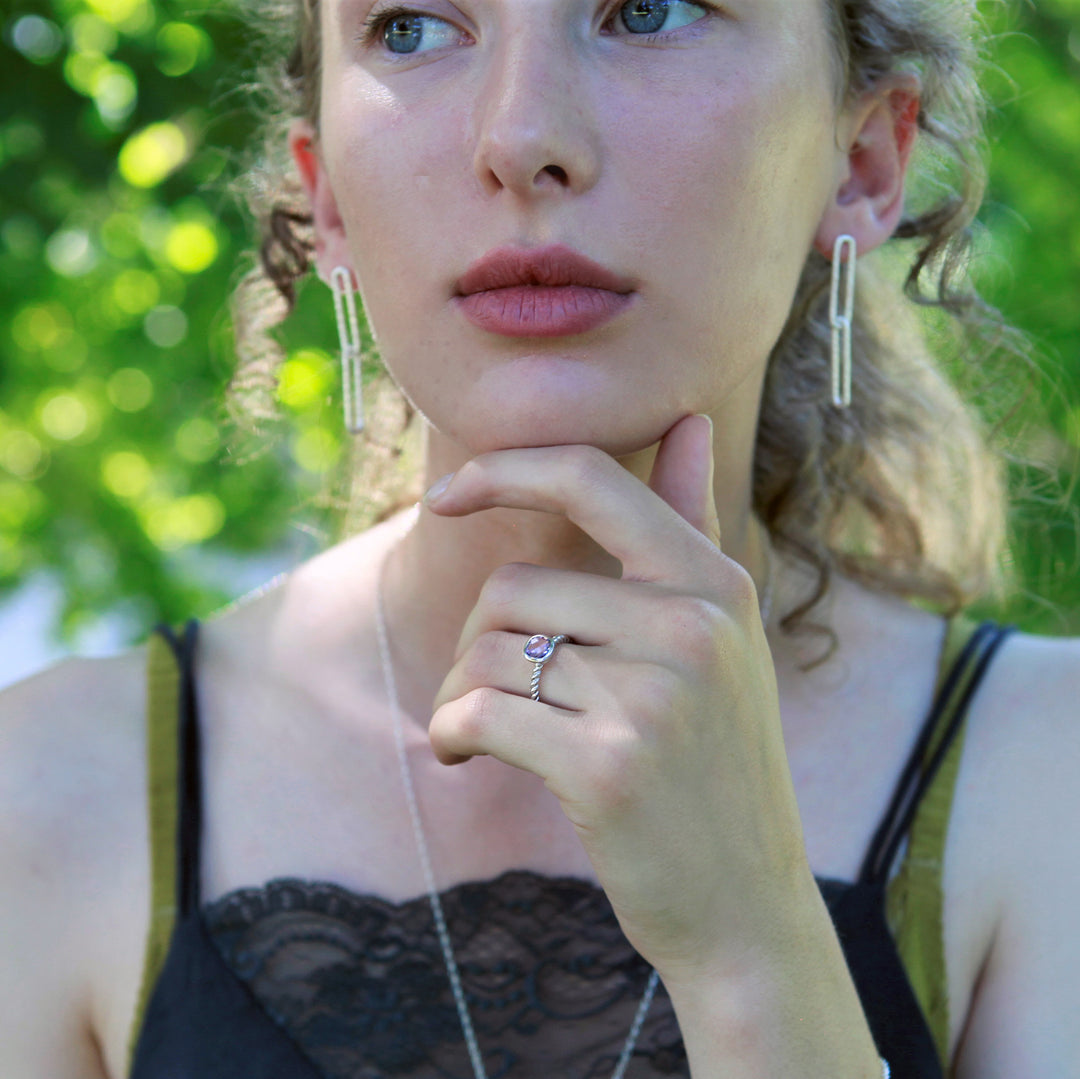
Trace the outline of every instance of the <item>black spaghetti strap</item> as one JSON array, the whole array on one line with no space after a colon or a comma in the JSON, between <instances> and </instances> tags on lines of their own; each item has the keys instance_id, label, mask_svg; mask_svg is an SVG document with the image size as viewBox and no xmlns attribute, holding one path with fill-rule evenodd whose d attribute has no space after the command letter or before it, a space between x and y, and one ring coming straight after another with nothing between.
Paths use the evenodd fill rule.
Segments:
<instances>
[{"instance_id":1,"label":"black spaghetti strap","mask_svg":"<svg viewBox=\"0 0 1080 1079\"><path fill-rule=\"evenodd\" d=\"M911 826L923 795L933 781L946 755L966 716L970 703L982 681L993 657L1015 627L1010 626L995 627L992 635L985 640L971 678L963 692L944 734L906 809L880 862L880 871L883 876L891 864L901 843Z\"/></svg>"},{"instance_id":2,"label":"black spaghetti strap","mask_svg":"<svg viewBox=\"0 0 1080 1079\"><path fill-rule=\"evenodd\" d=\"M200 733L198 727L195 693L194 662L198 633L198 621L190 620L185 626L180 655L180 740L181 766L179 778L180 796L178 890L178 904L183 917L199 910L201 884L200 880L202 819L201 758Z\"/></svg>"},{"instance_id":3,"label":"black spaghetti strap","mask_svg":"<svg viewBox=\"0 0 1080 1079\"><path fill-rule=\"evenodd\" d=\"M189 620L179 638L168 625L162 624L154 628L172 647L179 668L178 733L178 829L176 849L177 861L177 904L182 917L198 910L200 901L201 829L202 822L201 757L194 680L194 661L198 632L197 620Z\"/></svg>"},{"instance_id":4,"label":"black spaghetti strap","mask_svg":"<svg viewBox=\"0 0 1080 1079\"><path fill-rule=\"evenodd\" d=\"M902 805L913 779L921 765L930 741L944 708L953 695L963 671L979 647L982 639L992 630L992 623L983 623L975 631L950 669L933 703L913 748L896 784L892 798L872 839L857 880L870 883L877 876L876 867L893 825L900 814Z\"/></svg>"},{"instance_id":5,"label":"black spaghetti strap","mask_svg":"<svg viewBox=\"0 0 1080 1079\"><path fill-rule=\"evenodd\" d=\"M959 730L969 704L995 652L1014 627L1000 627L988 620L979 625L950 669L934 702L895 788L893 797L872 840L859 874L859 882L883 884L897 851L914 818L923 795L933 780L948 750ZM923 763L931 741L944 713L952 708L948 726L929 765L924 769ZM964 675L974 667L974 673L958 700L957 692Z\"/></svg>"}]
</instances>

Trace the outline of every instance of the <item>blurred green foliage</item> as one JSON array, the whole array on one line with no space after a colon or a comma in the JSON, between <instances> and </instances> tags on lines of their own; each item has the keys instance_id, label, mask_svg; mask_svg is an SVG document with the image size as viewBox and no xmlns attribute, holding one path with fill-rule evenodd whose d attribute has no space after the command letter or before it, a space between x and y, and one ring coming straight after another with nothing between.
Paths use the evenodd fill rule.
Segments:
<instances>
[{"instance_id":1,"label":"blurred green foliage","mask_svg":"<svg viewBox=\"0 0 1080 1079\"><path fill-rule=\"evenodd\" d=\"M0 15L0 503L0 596L37 568L58 574L67 600L58 631L68 639L105 612L123 612L136 638L154 621L204 614L231 597L229 588L208 583L198 552L252 553L280 547L307 518L316 492L342 452L339 417L327 403L336 392L328 298L320 287L302 290L300 308L285 335L290 357L277 392L289 418L285 437L263 458L241 465L227 459L221 401L232 363L227 303L248 245L247 225L223 187L254 128L248 103L233 91L251 62L247 29L220 4L165 0L17 0ZM990 298L1040 343L1056 374L1032 445L1054 466L1068 473L1080 440L1080 20L1080 0L1041 0L1037 7L987 4L989 15L1014 30L1000 39L989 84L998 106L993 125L993 187L985 211L990 259L981 281ZM1077 537L1071 505L1050 503L1017 516L1018 562L1024 592L1005 613L1032 629L1080 631Z\"/></svg>"},{"instance_id":2,"label":"blurred green foliage","mask_svg":"<svg viewBox=\"0 0 1080 1079\"><path fill-rule=\"evenodd\" d=\"M1018 469L1014 474L1013 547L1018 594L1003 607L986 611L1034 631L1080 634L1080 493L1075 489L1080 437L1080 0L1003 1L981 3L997 39L985 82L995 109L990 122L991 185L980 219L987 227L980 249L986 255L975 277L985 295L1033 339L1045 375L1025 439L1024 454L1043 462L1057 479L1057 488L1041 483L1032 488Z\"/></svg>"},{"instance_id":3,"label":"blurred green foliage","mask_svg":"<svg viewBox=\"0 0 1080 1079\"><path fill-rule=\"evenodd\" d=\"M224 185L237 151L250 138L254 120L242 101L231 102L221 86L249 66L247 29L218 5L128 0L55 0L17 5L3 16L0 152L0 590L42 566L59 574L66 598L60 631L67 640L105 611L121 612L135 637L160 617L173 621L208 611L230 597L228 587L210 584L196 551L261 552L282 545L337 450L337 436L314 440L301 429L278 452L239 468L226 460L222 400L232 363L227 304L249 232ZM326 374L328 338L294 360L288 403L300 420L319 411L298 383L304 369Z\"/></svg>"}]
</instances>

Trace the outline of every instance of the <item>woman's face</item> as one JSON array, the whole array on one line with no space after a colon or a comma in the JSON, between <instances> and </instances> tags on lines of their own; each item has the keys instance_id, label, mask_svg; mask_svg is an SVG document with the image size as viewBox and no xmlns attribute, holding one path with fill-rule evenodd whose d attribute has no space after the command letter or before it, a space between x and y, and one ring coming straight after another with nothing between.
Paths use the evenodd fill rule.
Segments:
<instances>
[{"instance_id":1,"label":"woman's face","mask_svg":"<svg viewBox=\"0 0 1080 1079\"><path fill-rule=\"evenodd\" d=\"M823 0L731 0L719 5L667 0L419 0L406 11L385 0L328 0L323 9L323 74L319 147L323 170L315 199L322 273L345 260L353 267L382 357L400 385L437 431L474 453L510 446L590 442L618 455L652 445L682 414L704 412L751 439L765 361L784 324L804 262L843 172L844 156L837 147L835 93ZM465 303L460 295L462 275L495 248L538 249L554 245L575 250L623 279L616 289L542 287L533 283ZM611 316L600 324L567 313L599 308Z\"/></svg>"}]
</instances>

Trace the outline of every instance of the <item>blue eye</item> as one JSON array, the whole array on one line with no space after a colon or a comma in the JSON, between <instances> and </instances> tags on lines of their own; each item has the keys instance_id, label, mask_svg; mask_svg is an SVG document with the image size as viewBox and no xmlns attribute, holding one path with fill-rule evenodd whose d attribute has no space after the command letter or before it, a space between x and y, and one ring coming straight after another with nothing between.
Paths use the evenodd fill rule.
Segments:
<instances>
[{"instance_id":1,"label":"blue eye","mask_svg":"<svg viewBox=\"0 0 1080 1079\"><path fill-rule=\"evenodd\" d=\"M378 39L391 52L397 55L410 55L459 41L461 36L457 30L444 20L432 15L426 15L400 7L381 13L374 13L369 18L364 30L363 39L366 44Z\"/></svg>"},{"instance_id":2,"label":"blue eye","mask_svg":"<svg viewBox=\"0 0 1080 1079\"><path fill-rule=\"evenodd\" d=\"M364 46L378 44L397 56L408 56L461 42L462 33L444 19L399 4L371 12L365 23L361 37ZM614 16L633 36L646 36L676 29L699 21L710 13L710 7L685 0L626 0Z\"/></svg>"},{"instance_id":3,"label":"blue eye","mask_svg":"<svg viewBox=\"0 0 1080 1079\"><path fill-rule=\"evenodd\" d=\"M652 34L681 27L697 21L709 13L702 5L691 3L687 0L629 0L619 8L618 17L626 28L633 34ZM669 24L668 17L674 10L674 16ZM692 9L687 11L679 9Z\"/></svg>"}]
</instances>

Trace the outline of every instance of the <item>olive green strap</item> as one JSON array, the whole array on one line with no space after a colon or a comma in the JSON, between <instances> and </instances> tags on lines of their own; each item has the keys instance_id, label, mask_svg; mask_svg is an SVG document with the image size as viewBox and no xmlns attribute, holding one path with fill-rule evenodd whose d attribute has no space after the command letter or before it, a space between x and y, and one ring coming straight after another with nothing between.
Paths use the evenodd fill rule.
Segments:
<instances>
[{"instance_id":1,"label":"olive green strap","mask_svg":"<svg viewBox=\"0 0 1080 1079\"><path fill-rule=\"evenodd\" d=\"M963 719L937 773L921 799L909 833L907 850L899 871L887 886L886 918L917 999L929 1024L944 1071L948 1074L950 1022L944 934L943 864L949 819L965 739L966 723ZM975 654L966 665L940 715L923 758L924 769L932 759L974 676L979 657ZM949 623L938 672L938 692L978 625L968 618L956 618Z\"/></svg>"},{"instance_id":2,"label":"olive green strap","mask_svg":"<svg viewBox=\"0 0 1080 1079\"><path fill-rule=\"evenodd\" d=\"M158 631L150 636L147 645L147 786L151 884L150 920L138 1000L129 1037L127 1075L130 1071L148 1002L164 965L176 919L176 883L178 788L178 733L179 669L171 646Z\"/></svg>"}]
</instances>

